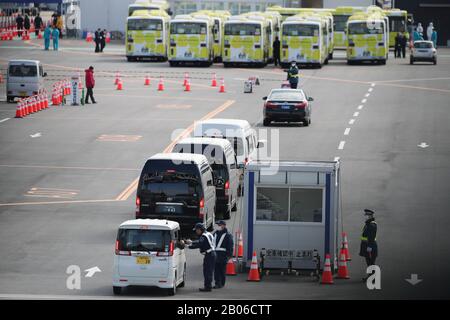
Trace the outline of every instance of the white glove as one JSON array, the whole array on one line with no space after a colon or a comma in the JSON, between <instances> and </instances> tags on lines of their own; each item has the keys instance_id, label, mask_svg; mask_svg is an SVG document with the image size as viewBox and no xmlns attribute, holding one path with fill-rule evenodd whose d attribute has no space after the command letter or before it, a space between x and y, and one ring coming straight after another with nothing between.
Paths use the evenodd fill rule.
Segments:
<instances>
[{"instance_id":1,"label":"white glove","mask_svg":"<svg viewBox=\"0 0 450 320\"><path fill-rule=\"evenodd\" d=\"M184 242L188 245L191 245L192 244L192 240L188 239L187 238Z\"/></svg>"},{"instance_id":2,"label":"white glove","mask_svg":"<svg viewBox=\"0 0 450 320\"><path fill-rule=\"evenodd\" d=\"M372 248L371 247L367 247L367 252L370 253L372 252Z\"/></svg>"}]
</instances>

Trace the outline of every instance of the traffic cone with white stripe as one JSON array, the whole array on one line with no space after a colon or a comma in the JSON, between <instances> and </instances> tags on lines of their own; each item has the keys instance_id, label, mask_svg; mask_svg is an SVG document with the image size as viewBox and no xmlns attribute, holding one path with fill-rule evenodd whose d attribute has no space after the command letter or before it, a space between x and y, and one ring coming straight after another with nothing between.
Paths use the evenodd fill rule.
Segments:
<instances>
[{"instance_id":1,"label":"traffic cone with white stripe","mask_svg":"<svg viewBox=\"0 0 450 320\"><path fill-rule=\"evenodd\" d=\"M219 93L225 93L225 85L223 77L221 80L221 84L219 89Z\"/></svg>"},{"instance_id":2,"label":"traffic cone with white stripe","mask_svg":"<svg viewBox=\"0 0 450 320\"><path fill-rule=\"evenodd\" d=\"M331 254L326 254L325 259L324 268L323 270L321 284L333 284L333 277L331 268L330 255Z\"/></svg>"},{"instance_id":3,"label":"traffic cone with white stripe","mask_svg":"<svg viewBox=\"0 0 450 320\"><path fill-rule=\"evenodd\" d=\"M32 98L31 96L32 109L33 111L31 112L35 113L38 112L38 108L37 103L35 96L33 96Z\"/></svg>"},{"instance_id":4,"label":"traffic cone with white stripe","mask_svg":"<svg viewBox=\"0 0 450 320\"><path fill-rule=\"evenodd\" d=\"M27 98L26 100L25 98L26 114L27 115L28 115L32 113L32 106L31 102L29 98Z\"/></svg>"},{"instance_id":5,"label":"traffic cone with white stripe","mask_svg":"<svg viewBox=\"0 0 450 320\"><path fill-rule=\"evenodd\" d=\"M121 80L119 78L119 82L117 84L116 90L123 90L123 85Z\"/></svg>"},{"instance_id":6,"label":"traffic cone with white stripe","mask_svg":"<svg viewBox=\"0 0 450 320\"><path fill-rule=\"evenodd\" d=\"M341 279L350 279L348 269L347 267L346 256L342 249L340 255L338 273L338 278Z\"/></svg>"},{"instance_id":7,"label":"traffic cone with white stripe","mask_svg":"<svg viewBox=\"0 0 450 320\"><path fill-rule=\"evenodd\" d=\"M188 73L185 73L184 78L183 85L184 87L188 84L189 80L188 81L189 76Z\"/></svg>"},{"instance_id":8,"label":"traffic cone with white stripe","mask_svg":"<svg viewBox=\"0 0 450 320\"><path fill-rule=\"evenodd\" d=\"M118 84L120 80L120 74L118 71L115 76L115 80L114 84L117 85L118 85Z\"/></svg>"},{"instance_id":9,"label":"traffic cone with white stripe","mask_svg":"<svg viewBox=\"0 0 450 320\"><path fill-rule=\"evenodd\" d=\"M144 84L145 86L149 86L150 84L150 79L148 75L146 75L145 78Z\"/></svg>"},{"instance_id":10,"label":"traffic cone with white stripe","mask_svg":"<svg viewBox=\"0 0 450 320\"><path fill-rule=\"evenodd\" d=\"M238 243L238 255L236 256L240 257L243 257L243 250L244 252L243 241L242 234L239 230L238 232L239 236Z\"/></svg>"},{"instance_id":11,"label":"traffic cone with white stripe","mask_svg":"<svg viewBox=\"0 0 450 320\"><path fill-rule=\"evenodd\" d=\"M351 259L348 246L348 240L347 235L344 231L342 234L343 239L342 248L344 249L342 249L346 257L346 261L351 261Z\"/></svg>"},{"instance_id":12,"label":"traffic cone with white stripe","mask_svg":"<svg viewBox=\"0 0 450 320\"><path fill-rule=\"evenodd\" d=\"M237 275L235 268L235 262L233 258L230 258L227 263L226 268L226 275L232 276Z\"/></svg>"},{"instance_id":13,"label":"traffic cone with white stripe","mask_svg":"<svg viewBox=\"0 0 450 320\"><path fill-rule=\"evenodd\" d=\"M183 90L187 92L191 91L191 87L190 82L188 77L187 80L187 81L185 85L185 90Z\"/></svg>"},{"instance_id":14,"label":"traffic cone with white stripe","mask_svg":"<svg viewBox=\"0 0 450 320\"><path fill-rule=\"evenodd\" d=\"M160 76L160 79L158 85L158 91L164 91L164 85L162 76Z\"/></svg>"},{"instance_id":15,"label":"traffic cone with white stripe","mask_svg":"<svg viewBox=\"0 0 450 320\"><path fill-rule=\"evenodd\" d=\"M217 87L217 80L216 73L214 73L213 76L211 84L212 87Z\"/></svg>"},{"instance_id":16,"label":"traffic cone with white stripe","mask_svg":"<svg viewBox=\"0 0 450 320\"><path fill-rule=\"evenodd\" d=\"M16 111L15 119L16 118L22 118L24 117L23 110L23 105L22 100L19 100L17 104Z\"/></svg>"},{"instance_id":17,"label":"traffic cone with white stripe","mask_svg":"<svg viewBox=\"0 0 450 320\"><path fill-rule=\"evenodd\" d=\"M258 282L260 281L260 277L258 265L256 250L255 252L254 250L249 273L247 280L248 281L254 281Z\"/></svg>"}]
</instances>

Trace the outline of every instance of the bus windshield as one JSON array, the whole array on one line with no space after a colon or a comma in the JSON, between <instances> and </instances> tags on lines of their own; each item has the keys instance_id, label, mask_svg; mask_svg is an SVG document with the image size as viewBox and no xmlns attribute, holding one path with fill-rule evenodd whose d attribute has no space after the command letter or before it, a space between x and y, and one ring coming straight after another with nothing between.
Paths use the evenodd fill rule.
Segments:
<instances>
[{"instance_id":1,"label":"bus windshield","mask_svg":"<svg viewBox=\"0 0 450 320\"><path fill-rule=\"evenodd\" d=\"M138 31L149 30L158 31L162 30L162 21L157 19L129 19L128 22L128 27L127 25L128 30Z\"/></svg>"},{"instance_id":2,"label":"bus windshield","mask_svg":"<svg viewBox=\"0 0 450 320\"><path fill-rule=\"evenodd\" d=\"M354 23L349 23L348 29L348 33L351 34L382 34L383 32L383 26L381 23L377 25L377 24L372 25L370 22L356 22Z\"/></svg>"},{"instance_id":3,"label":"bus windshield","mask_svg":"<svg viewBox=\"0 0 450 320\"><path fill-rule=\"evenodd\" d=\"M405 32L406 28L406 17L402 16L398 16L394 17L390 16L389 19L390 31L393 32Z\"/></svg>"},{"instance_id":4,"label":"bus windshield","mask_svg":"<svg viewBox=\"0 0 450 320\"><path fill-rule=\"evenodd\" d=\"M335 15L334 18L334 30L337 31L345 31L346 24L349 18L349 15Z\"/></svg>"},{"instance_id":5,"label":"bus windshield","mask_svg":"<svg viewBox=\"0 0 450 320\"><path fill-rule=\"evenodd\" d=\"M171 34L206 34L207 32L207 27L206 23L181 22L171 23L171 31L170 29Z\"/></svg>"},{"instance_id":6,"label":"bus windshield","mask_svg":"<svg viewBox=\"0 0 450 320\"><path fill-rule=\"evenodd\" d=\"M252 24L243 23L239 24L226 24L224 34L227 35L248 36L257 36L261 35L261 26L258 24Z\"/></svg>"},{"instance_id":7,"label":"bus windshield","mask_svg":"<svg viewBox=\"0 0 450 320\"><path fill-rule=\"evenodd\" d=\"M318 25L296 24L289 24L283 26L283 35L286 36L292 36L315 37L319 36L319 27Z\"/></svg>"}]
</instances>

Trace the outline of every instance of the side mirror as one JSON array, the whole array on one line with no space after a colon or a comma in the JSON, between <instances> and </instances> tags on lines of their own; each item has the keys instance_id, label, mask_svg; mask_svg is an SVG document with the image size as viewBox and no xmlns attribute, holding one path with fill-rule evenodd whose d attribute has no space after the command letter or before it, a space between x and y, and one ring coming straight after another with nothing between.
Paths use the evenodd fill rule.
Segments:
<instances>
[{"instance_id":1,"label":"side mirror","mask_svg":"<svg viewBox=\"0 0 450 320\"><path fill-rule=\"evenodd\" d=\"M311 97L309 97L308 96L307 101L313 101L315 100Z\"/></svg>"},{"instance_id":2,"label":"side mirror","mask_svg":"<svg viewBox=\"0 0 450 320\"><path fill-rule=\"evenodd\" d=\"M268 97L266 96L261 99L263 100L267 100Z\"/></svg>"},{"instance_id":3,"label":"side mirror","mask_svg":"<svg viewBox=\"0 0 450 320\"><path fill-rule=\"evenodd\" d=\"M208 180L207 182L207 186L213 186L213 184L212 180Z\"/></svg>"},{"instance_id":4,"label":"side mirror","mask_svg":"<svg viewBox=\"0 0 450 320\"><path fill-rule=\"evenodd\" d=\"M43 77L47 77L47 73L45 71L43 74Z\"/></svg>"},{"instance_id":5,"label":"side mirror","mask_svg":"<svg viewBox=\"0 0 450 320\"><path fill-rule=\"evenodd\" d=\"M234 164L230 164L230 169L237 169L237 165L233 163Z\"/></svg>"},{"instance_id":6,"label":"side mirror","mask_svg":"<svg viewBox=\"0 0 450 320\"><path fill-rule=\"evenodd\" d=\"M257 144L257 148L264 148L265 146L266 140L259 140Z\"/></svg>"}]
</instances>

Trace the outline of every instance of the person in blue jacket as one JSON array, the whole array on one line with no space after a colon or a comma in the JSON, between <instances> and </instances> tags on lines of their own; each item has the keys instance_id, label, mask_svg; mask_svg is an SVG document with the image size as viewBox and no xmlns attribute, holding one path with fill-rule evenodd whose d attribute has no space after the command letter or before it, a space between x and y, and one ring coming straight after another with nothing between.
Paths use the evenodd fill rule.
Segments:
<instances>
[{"instance_id":1,"label":"person in blue jacket","mask_svg":"<svg viewBox=\"0 0 450 320\"><path fill-rule=\"evenodd\" d=\"M431 36L431 40L433 43L435 48L437 48L437 33L435 29L433 27L433 30Z\"/></svg>"},{"instance_id":2,"label":"person in blue jacket","mask_svg":"<svg viewBox=\"0 0 450 320\"><path fill-rule=\"evenodd\" d=\"M44 31L44 36L43 34L44 40L44 44L45 50L49 50L50 42L52 31L52 30L50 26L51 25L47 25Z\"/></svg>"},{"instance_id":3,"label":"person in blue jacket","mask_svg":"<svg viewBox=\"0 0 450 320\"><path fill-rule=\"evenodd\" d=\"M185 241L189 246L190 249L200 249L200 253L204 256L203 264L204 286L203 288L199 288L199 291L204 292L208 292L212 291L212 283L214 270L215 266L216 256L214 240L213 235L206 230L205 226L201 223L197 223L193 229L199 237L199 239L195 241L187 240Z\"/></svg>"},{"instance_id":4,"label":"person in blue jacket","mask_svg":"<svg viewBox=\"0 0 450 320\"><path fill-rule=\"evenodd\" d=\"M56 52L58 50L59 44L59 39L60 33L58 29L57 28L53 28L52 34L53 44L53 48Z\"/></svg>"},{"instance_id":5,"label":"person in blue jacket","mask_svg":"<svg viewBox=\"0 0 450 320\"><path fill-rule=\"evenodd\" d=\"M216 260L214 273L215 285L213 288L218 289L225 287L226 277L226 268L228 260L232 257L234 244L233 237L231 233L227 230L226 226L226 222L222 219L215 223L218 225L218 229L214 235L215 242Z\"/></svg>"}]
</instances>

